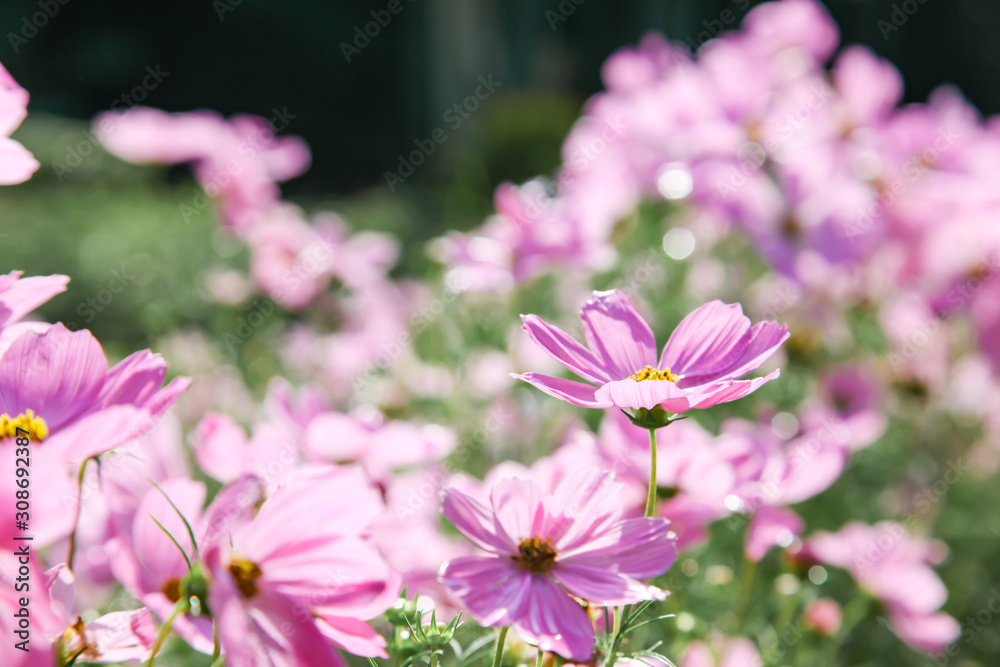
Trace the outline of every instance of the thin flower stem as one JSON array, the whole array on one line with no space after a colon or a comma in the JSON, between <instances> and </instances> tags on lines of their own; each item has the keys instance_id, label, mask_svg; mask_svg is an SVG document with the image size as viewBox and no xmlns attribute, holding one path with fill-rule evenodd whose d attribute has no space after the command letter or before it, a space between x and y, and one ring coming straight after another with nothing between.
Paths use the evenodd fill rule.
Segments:
<instances>
[{"instance_id":1,"label":"thin flower stem","mask_svg":"<svg viewBox=\"0 0 1000 667\"><path fill-rule=\"evenodd\" d=\"M72 570L76 541L76 533L81 513L82 505L82 488L86 466L90 458L84 460L81 464L78 476L78 489L76 513L72 530L69 537L69 552L67 558L67 569Z\"/></svg>"},{"instance_id":2,"label":"thin flower stem","mask_svg":"<svg viewBox=\"0 0 1000 667\"><path fill-rule=\"evenodd\" d=\"M742 624L751 602L754 578L757 563L749 558L745 559L741 575L741 584L743 600L740 605L740 610L738 616L738 621Z\"/></svg>"},{"instance_id":3,"label":"thin flower stem","mask_svg":"<svg viewBox=\"0 0 1000 667\"><path fill-rule=\"evenodd\" d=\"M538 652L536 660L536 667L542 667L543 657L543 652L541 648L538 648Z\"/></svg>"},{"instance_id":4,"label":"thin flower stem","mask_svg":"<svg viewBox=\"0 0 1000 667\"><path fill-rule=\"evenodd\" d=\"M152 648L146 667L152 667L154 663L155 658L171 629L173 622L182 610L182 603L177 603L171 616L162 624L155 642Z\"/></svg>"},{"instance_id":5,"label":"thin flower stem","mask_svg":"<svg viewBox=\"0 0 1000 667\"><path fill-rule=\"evenodd\" d=\"M616 661L616 656L621 640L622 618L624 614L624 606L615 608L614 620L614 624L612 644L608 653L605 657L605 667L612 667Z\"/></svg>"},{"instance_id":6,"label":"thin flower stem","mask_svg":"<svg viewBox=\"0 0 1000 667\"><path fill-rule=\"evenodd\" d=\"M504 625L499 631L496 651L493 663L493 667L500 667L501 664L505 640L509 627Z\"/></svg>"},{"instance_id":7,"label":"thin flower stem","mask_svg":"<svg viewBox=\"0 0 1000 667\"><path fill-rule=\"evenodd\" d=\"M656 429L649 429L649 435L651 454L651 469L648 493L645 514L646 517L653 517L655 508L657 485L657 454L656 433Z\"/></svg>"},{"instance_id":8,"label":"thin flower stem","mask_svg":"<svg viewBox=\"0 0 1000 667\"><path fill-rule=\"evenodd\" d=\"M429 667L438 667L438 652L436 648L431 652Z\"/></svg>"},{"instance_id":9,"label":"thin flower stem","mask_svg":"<svg viewBox=\"0 0 1000 667\"><path fill-rule=\"evenodd\" d=\"M213 666L217 660L218 661L221 655L221 647L218 632L217 621L213 618L212 622L213 630L213 652L212 656L213 660Z\"/></svg>"}]
</instances>

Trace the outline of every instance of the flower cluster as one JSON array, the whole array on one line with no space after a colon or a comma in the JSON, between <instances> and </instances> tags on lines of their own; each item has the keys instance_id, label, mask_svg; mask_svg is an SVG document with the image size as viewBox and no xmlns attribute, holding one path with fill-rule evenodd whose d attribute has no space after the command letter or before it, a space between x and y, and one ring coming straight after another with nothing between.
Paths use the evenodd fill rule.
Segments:
<instances>
[{"instance_id":1,"label":"flower cluster","mask_svg":"<svg viewBox=\"0 0 1000 667\"><path fill-rule=\"evenodd\" d=\"M961 631L935 566L948 564L948 545L929 537L949 486L966 483L966 456L985 478L999 463L1000 339L992 167L1000 160L1000 135L951 89L936 92L928 103L900 107L902 79L891 65L861 47L838 48L837 27L815 0L775 0L750 10L740 27L706 43L695 55L655 34L610 56L602 72L606 89L591 99L563 145L564 162L554 178L498 187L494 215L476 232L451 232L429 244L443 278L398 277L399 240L386 233L351 230L337 212L310 212L283 200L278 184L307 170L311 157L304 140L280 135L295 115L221 117L210 110L176 114L141 107L96 118L117 128L102 139L108 152L131 163L189 164L198 186L180 216L219 214L219 233L250 251L246 266L224 257L196 278L215 307L260 305L236 336L177 331L154 344L171 360L145 349L113 362L91 332L27 319L33 310L68 289L68 276L0 275L0 461L8 472L30 457L30 476L1 476L0 626L8 639L20 632L19 608L31 608L31 655L8 640L0 649L3 665L149 661L171 651L234 667L346 664L345 654L402 665L523 664L746 666L827 662L856 636L875 632L892 653L952 651ZM27 94L0 67L0 184L27 180L38 163L8 136L25 116ZM266 387L224 372L269 344ZM17 593L20 577L31 580L30 605ZM32 535L29 549L8 526Z\"/></svg>"}]
</instances>

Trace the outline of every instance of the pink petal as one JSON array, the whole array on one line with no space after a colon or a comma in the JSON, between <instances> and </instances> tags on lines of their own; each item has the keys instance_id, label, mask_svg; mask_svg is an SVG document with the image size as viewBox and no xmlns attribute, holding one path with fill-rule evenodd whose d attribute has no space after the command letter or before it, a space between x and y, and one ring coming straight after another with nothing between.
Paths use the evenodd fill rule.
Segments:
<instances>
[{"instance_id":1,"label":"pink petal","mask_svg":"<svg viewBox=\"0 0 1000 667\"><path fill-rule=\"evenodd\" d=\"M514 556L518 554L518 545L506 534L497 532L492 511L471 497L455 489L446 489L443 493L443 502L442 513L464 536L481 549L501 555Z\"/></svg>"},{"instance_id":2,"label":"pink petal","mask_svg":"<svg viewBox=\"0 0 1000 667\"><path fill-rule=\"evenodd\" d=\"M276 549L264 559L258 559L253 553L246 553L247 557L259 564L268 588L290 599L298 600L318 614L364 618L375 618L398 599L401 586L399 576L389 568L378 551L368 541L348 536L321 541L316 539Z\"/></svg>"},{"instance_id":3,"label":"pink petal","mask_svg":"<svg viewBox=\"0 0 1000 667\"><path fill-rule=\"evenodd\" d=\"M74 421L54 435L46 439L44 445L60 452L64 460L77 462L105 453L121 446L137 436L146 428L150 420L148 412L129 405L116 405L87 415Z\"/></svg>"},{"instance_id":4,"label":"pink petal","mask_svg":"<svg viewBox=\"0 0 1000 667\"><path fill-rule=\"evenodd\" d=\"M599 359L589 350L560 329L548 324L536 315L522 315L523 328L535 343L541 347L551 356L579 376L591 382L601 384L612 379L604 361Z\"/></svg>"},{"instance_id":5,"label":"pink petal","mask_svg":"<svg viewBox=\"0 0 1000 667\"><path fill-rule=\"evenodd\" d=\"M29 179L40 166L35 157L19 143L7 137L0 137L0 185L11 185L21 183Z\"/></svg>"},{"instance_id":6,"label":"pink petal","mask_svg":"<svg viewBox=\"0 0 1000 667\"><path fill-rule=\"evenodd\" d=\"M914 613L901 609L889 607L889 619L896 634L906 643L920 650L930 653L942 652L950 643L955 641L961 634L961 628L954 618L944 613L925 614Z\"/></svg>"},{"instance_id":7,"label":"pink petal","mask_svg":"<svg viewBox=\"0 0 1000 667\"><path fill-rule=\"evenodd\" d=\"M741 304L727 304L717 300L705 304L685 316L672 333L662 352L659 364L660 369L670 368L672 372L685 376L692 376L717 367L727 365L727 359L733 359L733 351L750 328L750 319L743 315Z\"/></svg>"},{"instance_id":8,"label":"pink petal","mask_svg":"<svg viewBox=\"0 0 1000 667\"><path fill-rule=\"evenodd\" d=\"M595 292L581 310L584 332L589 348L604 361L604 367L619 378L624 378L656 362L656 347L654 335L646 322L634 309L624 294L616 290L604 292Z\"/></svg>"},{"instance_id":9,"label":"pink petal","mask_svg":"<svg viewBox=\"0 0 1000 667\"><path fill-rule=\"evenodd\" d=\"M62 275L38 276L18 279L22 272L15 271L5 276L0 276L0 326L8 325L20 320L30 312L56 295L65 291L69 280L68 276Z\"/></svg>"},{"instance_id":10,"label":"pink petal","mask_svg":"<svg viewBox=\"0 0 1000 667\"><path fill-rule=\"evenodd\" d=\"M668 570L676 559L676 537L670 531L670 522L660 518L639 518L622 521L593 541L573 551L559 554L559 565L575 565L628 575L637 579L647 579L661 575Z\"/></svg>"},{"instance_id":11,"label":"pink petal","mask_svg":"<svg viewBox=\"0 0 1000 667\"><path fill-rule=\"evenodd\" d=\"M607 403L624 409L635 408L643 408L650 409L661 404L666 411L673 413L686 412L690 407L691 399L690 394L675 383L664 380L649 380L637 381L630 378L626 379L608 383L599 388L595 393L595 401L599 404Z\"/></svg>"},{"instance_id":12,"label":"pink petal","mask_svg":"<svg viewBox=\"0 0 1000 667\"><path fill-rule=\"evenodd\" d=\"M541 535L545 528L545 512L540 491L532 481L519 478L507 478L501 480L492 487L490 494L490 501L497 532L510 538L513 544L519 545L522 540Z\"/></svg>"},{"instance_id":13,"label":"pink petal","mask_svg":"<svg viewBox=\"0 0 1000 667\"><path fill-rule=\"evenodd\" d=\"M780 369L776 369L766 376L749 380L727 381L719 384L696 388L700 395L699 400L692 400L692 408L707 408L721 403L728 402L742 398L755 391L763 385L780 376Z\"/></svg>"},{"instance_id":14,"label":"pink petal","mask_svg":"<svg viewBox=\"0 0 1000 667\"><path fill-rule=\"evenodd\" d=\"M107 362L100 345L88 330L71 332L60 323L47 329L44 333L26 332L14 341L0 360L0 411L14 417L29 410L45 419L51 433L94 405L100 392L107 368Z\"/></svg>"},{"instance_id":15,"label":"pink petal","mask_svg":"<svg viewBox=\"0 0 1000 667\"><path fill-rule=\"evenodd\" d=\"M615 606L649 600L661 600L667 597L666 593L654 587L644 585L630 577L617 573L582 565L560 563L551 573L570 593L593 604L603 606Z\"/></svg>"},{"instance_id":16,"label":"pink petal","mask_svg":"<svg viewBox=\"0 0 1000 667\"><path fill-rule=\"evenodd\" d=\"M148 659L157 634L148 609L143 608L135 610L114 612L103 615L86 626L85 632L88 642L93 642L93 648L101 658L95 662L134 662Z\"/></svg>"},{"instance_id":17,"label":"pink petal","mask_svg":"<svg viewBox=\"0 0 1000 667\"><path fill-rule=\"evenodd\" d=\"M388 657L385 651L386 641L369 623L352 618L329 616L322 616L316 620L319 629L334 645L349 652L354 655L368 657Z\"/></svg>"},{"instance_id":18,"label":"pink petal","mask_svg":"<svg viewBox=\"0 0 1000 667\"><path fill-rule=\"evenodd\" d=\"M167 365L163 357L148 350L142 350L131 355L120 362L108 371L101 393L100 402L104 406L127 403L141 405L150 398L161 386L165 377Z\"/></svg>"},{"instance_id":19,"label":"pink petal","mask_svg":"<svg viewBox=\"0 0 1000 667\"><path fill-rule=\"evenodd\" d=\"M595 397L596 388L591 385L532 372L521 374L512 374L512 377L526 381L546 393L550 395L578 406L599 408L612 407L614 403L607 401L603 401Z\"/></svg>"},{"instance_id":20,"label":"pink petal","mask_svg":"<svg viewBox=\"0 0 1000 667\"><path fill-rule=\"evenodd\" d=\"M575 601L550 576L543 574L531 574L530 593L526 604L514 625L516 632L525 640L546 651L553 651L575 662L587 662L593 655L595 638L593 625L585 610Z\"/></svg>"},{"instance_id":21,"label":"pink petal","mask_svg":"<svg viewBox=\"0 0 1000 667\"><path fill-rule=\"evenodd\" d=\"M225 415L209 413L202 418L197 427L193 451L196 461L203 471L216 480L227 482L233 480L243 471L242 467L247 442L246 435L242 428Z\"/></svg>"},{"instance_id":22,"label":"pink petal","mask_svg":"<svg viewBox=\"0 0 1000 667\"><path fill-rule=\"evenodd\" d=\"M524 615L533 582L529 572L508 558L471 556L455 558L444 565L438 577L466 607L481 626L509 626Z\"/></svg>"},{"instance_id":23,"label":"pink petal","mask_svg":"<svg viewBox=\"0 0 1000 667\"><path fill-rule=\"evenodd\" d=\"M773 546L788 545L793 537L798 536L803 528L803 523L800 517L792 511L786 508L762 507L753 517L748 528L745 550L748 559L754 562L760 561Z\"/></svg>"},{"instance_id":24,"label":"pink petal","mask_svg":"<svg viewBox=\"0 0 1000 667\"><path fill-rule=\"evenodd\" d=\"M263 501L265 494L265 485L262 479L253 474L246 473L221 489L206 510L201 523L201 533L206 543L229 544L232 535L250 522L258 505Z\"/></svg>"},{"instance_id":25,"label":"pink petal","mask_svg":"<svg viewBox=\"0 0 1000 667\"><path fill-rule=\"evenodd\" d=\"M355 536L365 530L385 510L381 495L361 469L355 466L345 467L322 466L313 468L305 468L284 478L280 486L261 506L253 520L252 530L242 538L234 538L234 546L244 551L257 562L278 557L290 550L294 551L313 540L327 540L334 537ZM295 537L281 541L273 539L278 533Z\"/></svg>"}]
</instances>

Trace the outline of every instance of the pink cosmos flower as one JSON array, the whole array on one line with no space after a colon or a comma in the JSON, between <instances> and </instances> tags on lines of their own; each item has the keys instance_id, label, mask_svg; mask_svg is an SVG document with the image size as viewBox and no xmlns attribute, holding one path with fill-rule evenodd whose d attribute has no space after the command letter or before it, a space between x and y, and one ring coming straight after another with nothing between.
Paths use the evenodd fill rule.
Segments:
<instances>
[{"instance_id":1,"label":"pink cosmos flower","mask_svg":"<svg viewBox=\"0 0 1000 667\"><path fill-rule=\"evenodd\" d=\"M530 383L548 394L579 406L600 408L617 407L628 409L661 407L668 413L680 413L742 398L779 375L779 369L764 377L747 380L737 379L758 367L777 350L789 336L787 326L771 322L761 322L752 326L739 305L713 301L697 309L684 318L672 334L657 361L653 332L620 291L596 292L580 311L587 348L561 330L532 315L522 316L524 328L532 339L558 361L593 385L529 372L514 376Z\"/></svg>"},{"instance_id":2,"label":"pink cosmos flower","mask_svg":"<svg viewBox=\"0 0 1000 667\"><path fill-rule=\"evenodd\" d=\"M291 476L254 513L254 503L241 502L245 485L260 486L251 476L241 478L215 500L205 519L208 536L203 555L210 579L208 599L227 664L236 667L267 664L291 667L304 664L344 665L336 647L358 655L385 657L385 640L365 621L381 615L400 595L400 576L391 570L363 533L384 508L380 495L357 467L323 467L302 470Z\"/></svg>"},{"instance_id":3,"label":"pink cosmos flower","mask_svg":"<svg viewBox=\"0 0 1000 667\"><path fill-rule=\"evenodd\" d=\"M940 651L959 636L960 628L955 619L938 610L947 598L947 589L929 566L934 556L931 542L910 537L901 524L887 521L871 526L855 522L847 525L837 533L819 533L807 540L805 553L824 563L846 569L853 575L857 582L885 604L891 626L899 637L909 645L927 652Z\"/></svg>"},{"instance_id":4,"label":"pink cosmos flower","mask_svg":"<svg viewBox=\"0 0 1000 667\"><path fill-rule=\"evenodd\" d=\"M663 574L676 559L675 537L669 530L669 521L656 518L620 519L622 511L618 497L623 491L610 474L584 470L568 476L550 496L543 496L535 484L525 479L503 479L492 488L488 506L452 488L444 492L443 513L467 539L490 555L455 558L441 568L440 577L482 626L511 626L523 639L575 661L589 661L594 649L595 636L592 621L578 600L597 605L617 605L664 598L667 593L638 581Z\"/></svg>"},{"instance_id":5,"label":"pink cosmos flower","mask_svg":"<svg viewBox=\"0 0 1000 667\"><path fill-rule=\"evenodd\" d=\"M34 466L46 471L46 475L33 478L33 528L37 542L47 544L71 531L77 502L75 474L81 461L116 448L148 430L173 403L189 383L189 378L177 378L161 389L167 366L163 359L147 350L135 353L110 369L101 346L87 330L71 332L60 323L41 331L27 331L17 338L0 358L0 452L0 461L13 470L15 448L12 441L20 428L28 433ZM0 498L12 506L15 489L12 476L6 476L0 483Z\"/></svg>"},{"instance_id":6,"label":"pink cosmos flower","mask_svg":"<svg viewBox=\"0 0 1000 667\"><path fill-rule=\"evenodd\" d=\"M19 143L8 137L17 128L27 115L28 93L18 84L4 67L0 64L0 185L8 185L20 183L27 180L39 167L37 160Z\"/></svg>"}]
</instances>

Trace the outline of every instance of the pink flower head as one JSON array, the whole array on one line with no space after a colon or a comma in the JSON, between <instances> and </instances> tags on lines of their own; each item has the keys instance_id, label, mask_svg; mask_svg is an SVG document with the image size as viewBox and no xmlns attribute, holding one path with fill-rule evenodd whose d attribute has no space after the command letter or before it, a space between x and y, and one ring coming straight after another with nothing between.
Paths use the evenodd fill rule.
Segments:
<instances>
[{"instance_id":1,"label":"pink flower head","mask_svg":"<svg viewBox=\"0 0 1000 667\"><path fill-rule=\"evenodd\" d=\"M888 521L872 526L855 522L847 525L837 533L818 533L806 542L806 553L824 563L849 570L859 584L884 603L893 630L907 644L927 652L940 651L959 636L960 628L955 619L938 610L947 598L947 589L929 566L934 556L931 542L911 538L902 525Z\"/></svg>"},{"instance_id":2,"label":"pink flower head","mask_svg":"<svg viewBox=\"0 0 1000 667\"><path fill-rule=\"evenodd\" d=\"M135 353L110 369L101 346L87 330L72 332L60 323L39 331L27 331L19 336L0 357L0 463L14 469L14 438L27 432L34 466L47 472L44 476L33 477L32 527L37 541L46 544L67 534L71 528L77 502L75 474L81 461L115 449L149 430L189 384L188 378L178 378L161 388L166 372L166 364L162 358L146 350ZM12 507L16 489L12 475L0 480L0 499Z\"/></svg>"},{"instance_id":3,"label":"pink flower head","mask_svg":"<svg viewBox=\"0 0 1000 667\"><path fill-rule=\"evenodd\" d=\"M670 413L680 413L742 398L779 375L779 369L764 377L747 380L736 379L760 366L789 336L787 326L771 322L762 322L752 326L739 305L713 301L688 314L673 332L657 362L655 340L649 326L633 308L623 293L614 290L595 293L580 312L588 348L535 315L522 316L524 327L533 340L558 361L593 385L529 372L515 376L532 384L546 393L576 405L596 408L651 409L657 406Z\"/></svg>"},{"instance_id":4,"label":"pink flower head","mask_svg":"<svg viewBox=\"0 0 1000 667\"><path fill-rule=\"evenodd\" d=\"M259 488L259 482L250 476L243 477L218 496L205 517L209 538L203 557L210 577L209 602L227 664L236 667L264 664L287 666L306 664L344 665L335 648L342 648L356 655L385 657L385 640L365 621L380 615L399 597L400 579L363 535L373 520L385 509L379 494L358 468L323 467L302 470L286 479L253 515L254 505L240 501L247 485Z\"/></svg>"},{"instance_id":5,"label":"pink flower head","mask_svg":"<svg viewBox=\"0 0 1000 667\"><path fill-rule=\"evenodd\" d=\"M19 143L9 138L10 134L18 127L27 115L28 93L18 84L4 67L0 64L0 185L8 185L20 183L27 180L39 167L37 160Z\"/></svg>"},{"instance_id":6,"label":"pink flower head","mask_svg":"<svg viewBox=\"0 0 1000 667\"><path fill-rule=\"evenodd\" d=\"M543 650L554 651L573 661L589 661L594 649L594 627L580 600L597 605L618 605L665 597L665 592L638 581L660 575L670 567L676 558L676 540L666 519L644 518L621 520L620 485L613 482L613 474L583 470L567 477L552 494L544 497L535 484L520 478L503 479L492 488L488 506L452 488L444 492L443 513L465 537L490 555L455 558L441 568L440 577L482 626L513 626L517 633Z\"/></svg>"}]
</instances>

